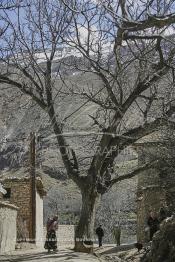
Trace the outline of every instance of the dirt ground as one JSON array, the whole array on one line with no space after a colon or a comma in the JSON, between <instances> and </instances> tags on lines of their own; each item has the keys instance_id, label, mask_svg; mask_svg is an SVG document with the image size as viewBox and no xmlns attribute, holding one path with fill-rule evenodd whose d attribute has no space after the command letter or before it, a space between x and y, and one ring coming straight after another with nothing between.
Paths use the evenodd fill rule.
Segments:
<instances>
[{"instance_id":1,"label":"dirt ground","mask_svg":"<svg viewBox=\"0 0 175 262\"><path fill-rule=\"evenodd\" d=\"M0 255L0 261L3 262L52 262L95 262L104 261L92 254L78 253L73 251L69 249L63 249L53 253L52 251L49 255L45 250L20 250L14 251L11 253Z\"/></svg>"}]
</instances>

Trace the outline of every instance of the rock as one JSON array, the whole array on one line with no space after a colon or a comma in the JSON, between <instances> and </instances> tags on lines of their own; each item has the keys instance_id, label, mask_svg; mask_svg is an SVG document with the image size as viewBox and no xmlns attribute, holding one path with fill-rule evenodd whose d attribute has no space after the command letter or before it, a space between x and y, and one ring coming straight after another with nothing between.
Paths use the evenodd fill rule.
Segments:
<instances>
[{"instance_id":1,"label":"rock","mask_svg":"<svg viewBox=\"0 0 175 262\"><path fill-rule=\"evenodd\" d=\"M153 238L153 239L150 251L146 256L141 259L142 262L166 262L175 261L175 234L174 236L175 228L175 216L171 216L173 217L168 218L161 224L160 229L155 235Z\"/></svg>"},{"instance_id":2,"label":"rock","mask_svg":"<svg viewBox=\"0 0 175 262\"><path fill-rule=\"evenodd\" d=\"M21 249L21 247L19 243L17 243L15 247L16 251L18 249Z\"/></svg>"},{"instance_id":3,"label":"rock","mask_svg":"<svg viewBox=\"0 0 175 262\"><path fill-rule=\"evenodd\" d=\"M112 252L111 254L104 254L104 253L100 256L103 260L107 261L116 262L140 262L142 257L144 256L147 251L147 249L143 248L142 250L138 252L136 248L132 248L132 249L125 251L114 252L114 250L108 250Z\"/></svg>"},{"instance_id":4,"label":"rock","mask_svg":"<svg viewBox=\"0 0 175 262\"><path fill-rule=\"evenodd\" d=\"M109 256L105 256L105 261L118 262L122 262L122 261L119 257L111 255L107 255Z\"/></svg>"},{"instance_id":5,"label":"rock","mask_svg":"<svg viewBox=\"0 0 175 262\"><path fill-rule=\"evenodd\" d=\"M132 249L132 250L128 252L128 253L125 257L125 259L129 260L130 259L134 257L134 255L135 257L137 253L138 253L136 249Z\"/></svg>"}]
</instances>

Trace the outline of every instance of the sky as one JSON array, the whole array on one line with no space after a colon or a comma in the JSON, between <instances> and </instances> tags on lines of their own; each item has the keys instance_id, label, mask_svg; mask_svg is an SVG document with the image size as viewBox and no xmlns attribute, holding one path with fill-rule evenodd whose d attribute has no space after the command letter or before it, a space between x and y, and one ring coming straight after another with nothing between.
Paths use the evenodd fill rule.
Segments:
<instances>
[{"instance_id":1,"label":"sky","mask_svg":"<svg viewBox=\"0 0 175 262\"><path fill-rule=\"evenodd\" d=\"M82 44L86 44L87 40L88 33L87 26L87 22L85 25L84 23L82 14L80 13L78 16L79 21L79 25L78 28L80 37ZM99 34L98 29L98 15L96 15L96 18L91 21L91 38L94 39L96 38L96 41L98 41ZM17 19L16 10L8 10L7 9L6 14L11 20L14 25L17 21ZM136 5L139 6L141 12L144 4L141 5L141 1L143 4L143 0L142 1L138 0L134 0L136 1L133 1L134 5L133 8L137 7L136 6ZM173 27L169 27L166 31L165 29L164 35L166 36L170 34L175 33L175 31ZM20 16L21 24L24 20L24 14L25 16L24 9L22 8L20 8ZM91 0L93 4L102 3L108 3L108 1L100 0ZM4 0L0 0L0 6L2 5L9 4L9 1ZM4 26L4 21L3 23L1 19L0 22L0 27L3 28ZM174 5L172 5L172 13L175 9L174 8L175 2L174 0ZM0 15L2 15L3 11L1 9L0 11ZM118 1L116 0L114 0L115 6ZM105 23L104 25L102 24L103 27L107 26L107 25L107 21L105 26ZM109 38L109 34L107 33L106 34ZM118 13L120 16L120 9ZM105 44L104 43L104 48L106 48ZM167 4L169 0L166 0ZM42 2L42 0L37 0L40 1ZM107 31L108 29L106 27L106 29ZM91 12L88 13L91 14ZM94 43L95 45L95 40Z\"/></svg>"}]
</instances>

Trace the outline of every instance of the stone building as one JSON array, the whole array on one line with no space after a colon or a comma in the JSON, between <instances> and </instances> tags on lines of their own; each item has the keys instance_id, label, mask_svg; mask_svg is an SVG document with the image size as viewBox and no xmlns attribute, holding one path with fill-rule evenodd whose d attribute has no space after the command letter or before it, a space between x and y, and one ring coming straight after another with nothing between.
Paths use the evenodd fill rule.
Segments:
<instances>
[{"instance_id":1,"label":"stone building","mask_svg":"<svg viewBox=\"0 0 175 262\"><path fill-rule=\"evenodd\" d=\"M36 178L35 203L33 203L32 198L32 181L28 170L21 169L19 170L7 171L1 172L0 181L7 192L6 194L0 197L2 201L3 199L6 203L10 203L15 205L19 208L17 218L17 241L33 241L33 229L34 227L36 245L39 246L43 244L42 239L43 241L43 197L46 195L41 178L37 175ZM33 212L35 213L33 219Z\"/></svg>"},{"instance_id":2,"label":"stone building","mask_svg":"<svg viewBox=\"0 0 175 262\"><path fill-rule=\"evenodd\" d=\"M148 168L140 173L138 177L137 200L137 238L139 242L147 242L149 239L149 235L147 220L150 211L154 211L158 216L161 206L170 214L175 212L175 169L173 166L172 160L174 155L174 146L172 146L171 140L167 139L167 135L158 133L155 133L150 136L146 137L137 143L136 143L134 147L138 154L138 165L141 166L147 163L156 162L156 165Z\"/></svg>"}]
</instances>

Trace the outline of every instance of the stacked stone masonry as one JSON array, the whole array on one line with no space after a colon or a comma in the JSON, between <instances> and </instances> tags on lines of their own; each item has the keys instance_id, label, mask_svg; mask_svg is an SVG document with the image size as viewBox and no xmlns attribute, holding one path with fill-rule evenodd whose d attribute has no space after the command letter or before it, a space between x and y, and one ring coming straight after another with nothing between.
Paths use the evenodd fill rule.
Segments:
<instances>
[{"instance_id":1,"label":"stacked stone masonry","mask_svg":"<svg viewBox=\"0 0 175 262\"><path fill-rule=\"evenodd\" d=\"M27 242L32 240L32 199L31 180L28 178L19 179L13 178L7 178L9 179L4 179L0 182L3 184L4 188L10 188L11 190L10 198L5 199L1 194L0 196L0 200L4 200L19 207L17 218L17 240L20 241L27 241ZM37 188L36 193L36 205L35 203L36 209L36 243L38 246L42 245L43 239L42 241L43 235L43 195L41 192L41 188Z\"/></svg>"},{"instance_id":2,"label":"stacked stone masonry","mask_svg":"<svg viewBox=\"0 0 175 262\"><path fill-rule=\"evenodd\" d=\"M137 145L137 150L139 158L139 165L141 166L156 159L159 159L159 165L155 168L149 168L146 170L141 172L138 178L137 203L137 238L139 242L147 242L149 239L149 232L147 223L147 219L149 215L150 211L154 211L158 216L160 208L163 207L171 214L175 212L175 201L174 203L175 195L175 169L171 168L171 163L167 164L167 162L163 160L166 159L168 155L173 155L170 148L164 144L156 143L147 143L143 145Z\"/></svg>"}]
</instances>

